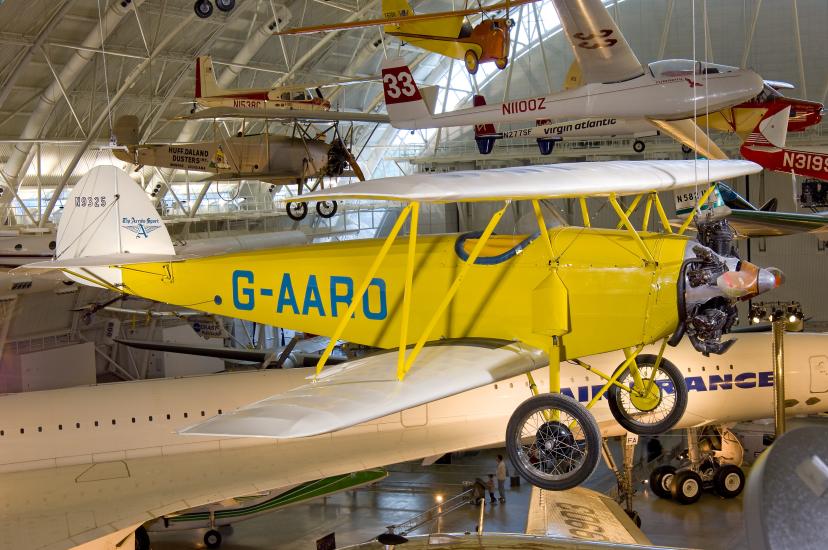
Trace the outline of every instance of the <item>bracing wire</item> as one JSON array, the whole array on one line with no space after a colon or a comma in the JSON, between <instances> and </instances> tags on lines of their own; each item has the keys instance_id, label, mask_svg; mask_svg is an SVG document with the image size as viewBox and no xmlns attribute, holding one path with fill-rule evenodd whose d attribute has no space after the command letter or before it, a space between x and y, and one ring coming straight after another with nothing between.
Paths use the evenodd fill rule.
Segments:
<instances>
[{"instance_id":1,"label":"bracing wire","mask_svg":"<svg viewBox=\"0 0 828 550\"><path fill-rule=\"evenodd\" d=\"M99 28L104 76L105 90L107 101L107 105L106 105L108 121L110 132L110 136L114 135L113 130L111 106L111 99L108 84L108 80L107 65L103 27L103 21L101 9L101 0L97 0L97 6L99 22Z\"/></svg>"}]
</instances>

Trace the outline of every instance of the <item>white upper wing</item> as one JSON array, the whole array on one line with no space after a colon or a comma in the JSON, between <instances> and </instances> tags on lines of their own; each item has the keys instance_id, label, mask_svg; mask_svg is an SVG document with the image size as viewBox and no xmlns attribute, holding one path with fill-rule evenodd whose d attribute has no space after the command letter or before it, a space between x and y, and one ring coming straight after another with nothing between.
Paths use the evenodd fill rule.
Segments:
<instances>
[{"instance_id":1,"label":"white upper wing","mask_svg":"<svg viewBox=\"0 0 828 550\"><path fill-rule=\"evenodd\" d=\"M396 378L398 352L394 351L381 353L325 369L316 381L221 415L179 432L188 435L288 438L306 437L339 430L528 372L547 364L546 357L541 351L523 344L483 340L463 340L426 346L402 382Z\"/></svg>"},{"instance_id":2,"label":"white upper wing","mask_svg":"<svg viewBox=\"0 0 828 550\"><path fill-rule=\"evenodd\" d=\"M582 72L582 84L609 83L627 80L644 74L643 68L601 0L554 0L553 2Z\"/></svg>"},{"instance_id":3,"label":"white upper wing","mask_svg":"<svg viewBox=\"0 0 828 550\"><path fill-rule=\"evenodd\" d=\"M431 202L453 202L499 200L522 200L590 196L625 195L672 190L757 173L763 169L754 162L739 160L678 160L674 161L613 161L569 163L443 173L422 174L376 179L302 195L291 200L320 200L349 198Z\"/></svg>"},{"instance_id":4,"label":"white upper wing","mask_svg":"<svg viewBox=\"0 0 828 550\"><path fill-rule=\"evenodd\" d=\"M192 114L182 116L177 118L189 120L218 119L236 119L240 118L257 119L311 120L326 121L345 121L379 123L386 123L390 121L388 115L380 113L367 113L340 111L308 110L292 109L260 109L221 107L202 109Z\"/></svg>"}]
</instances>

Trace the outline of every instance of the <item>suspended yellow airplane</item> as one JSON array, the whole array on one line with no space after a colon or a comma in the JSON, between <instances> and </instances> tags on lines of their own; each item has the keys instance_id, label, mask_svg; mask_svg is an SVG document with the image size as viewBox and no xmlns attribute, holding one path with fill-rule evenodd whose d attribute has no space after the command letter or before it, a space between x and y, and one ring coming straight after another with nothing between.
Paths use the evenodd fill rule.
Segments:
<instances>
[{"instance_id":1,"label":"suspended yellow airplane","mask_svg":"<svg viewBox=\"0 0 828 550\"><path fill-rule=\"evenodd\" d=\"M726 255L715 238L708 246L682 235L693 216L674 235L657 193L760 172L760 166L746 161L711 161L697 167L692 160L578 163L411 176L372 180L312 194L319 199L349 198L400 201L407 204L387 238L271 249L201 257L175 255L168 233L142 189L123 172L113 167L96 167L75 185L59 224L55 260L27 266L36 269L60 269L79 282L210 313L280 326L393 350L323 369L333 345L327 347L309 384L204 421L179 432L188 435L295 438L337 431L521 374L527 374L526 394L535 393L514 412L506 433L507 450L517 471L532 483L548 489L566 489L583 482L595 468L600 452L600 430L589 409L605 395L616 420L627 430L647 435L668 430L681 418L687 403L687 388L677 367L661 357L669 338L674 345L686 334L695 348L704 353L724 353L734 341L721 341L737 317L735 304L779 285L781 274ZM481 233L419 236L418 214L421 203L504 201ZM560 361L573 361L607 381L586 407L560 392ZM528 237L492 234L512 200L531 200L539 230ZM585 227L546 228L539 201L550 198L578 198ZM616 229L591 228L586 196L605 197L620 219ZM627 357L614 372L604 373L582 361L587 356L623 349ZM550 393L540 393L529 372L549 363ZM645 232L655 209L665 233ZM659 355L640 355L643 345L661 341ZM643 204L643 229L636 229L629 218ZM635 197L625 210L618 197ZM398 238L407 221L410 234Z\"/></svg>"},{"instance_id":2,"label":"suspended yellow airplane","mask_svg":"<svg viewBox=\"0 0 828 550\"><path fill-rule=\"evenodd\" d=\"M299 35L378 26L382 26L385 33L428 51L434 52L447 57L463 60L470 75L476 73L480 63L494 62L499 69L504 69L509 62L510 32L514 22L508 17L508 9L538 0L518 0L502 2L491 5L457 11L415 14L407 0L383 0L382 5L383 18L378 19L298 28L275 32L274 35ZM507 14L506 18L485 18L473 27L465 17L469 15L491 12L505 10Z\"/></svg>"}]
</instances>

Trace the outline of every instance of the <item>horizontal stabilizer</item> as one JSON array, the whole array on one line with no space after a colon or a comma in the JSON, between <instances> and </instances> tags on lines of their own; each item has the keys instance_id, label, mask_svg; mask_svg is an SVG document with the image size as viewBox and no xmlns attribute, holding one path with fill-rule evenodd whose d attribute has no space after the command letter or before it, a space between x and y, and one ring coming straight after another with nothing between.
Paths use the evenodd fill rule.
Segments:
<instances>
[{"instance_id":1,"label":"horizontal stabilizer","mask_svg":"<svg viewBox=\"0 0 828 550\"><path fill-rule=\"evenodd\" d=\"M403 382L396 380L398 351L384 352L324 369L317 381L247 406L228 414L219 415L178 433L187 435L293 438L310 436L336 431L531 371L548 363L541 351L523 344L489 340L459 340L425 346Z\"/></svg>"},{"instance_id":2,"label":"horizontal stabilizer","mask_svg":"<svg viewBox=\"0 0 828 550\"><path fill-rule=\"evenodd\" d=\"M412 175L375 179L302 195L288 201L362 199L432 202L436 203L564 198L590 196L625 195L674 190L757 173L763 169L757 163L741 160L652 160L648 161L600 161L585 163L567 163L439 173L420 173Z\"/></svg>"},{"instance_id":3,"label":"horizontal stabilizer","mask_svg":"<svg viewBox=\"0 0 828 550\"><path fill-rule=\"evenodd\" d=\"M35 270L66 269L89 267L100 267L178 261L192 258L192 255L161 254L130 253L112 254L81 257L58 260L52 260L30 263L20 267L15 272L26 271L30 269Z\"/></svg>"},{"instance_id":4,"label":"horizontal stabilizer","mask_svg":"<svg viewBox=\"0 0 828 550\"><path fill-rule=\"evenodd\" d=\"M345 121L379 123L386 123L390 121L388 115L377 113L368 113L318 110L282 109L247 109L227 107L215 107L201 110L194 113L181 116L176 118L188 120L233 119L243 118L254 119L304 120L311 121Z\"/></svg>"}]
</instances>

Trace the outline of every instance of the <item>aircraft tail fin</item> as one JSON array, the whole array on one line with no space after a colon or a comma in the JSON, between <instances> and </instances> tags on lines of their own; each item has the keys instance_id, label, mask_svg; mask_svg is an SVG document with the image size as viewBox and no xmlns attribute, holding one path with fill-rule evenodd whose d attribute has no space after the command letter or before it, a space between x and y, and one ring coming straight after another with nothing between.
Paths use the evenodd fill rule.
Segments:
<instances>
[{"instance_id":1,"label":"aircraft tail fin","mask_svg":"<svg viewBox=\"0 0 828 550\"><path fill-rule=\"evenodd\" d=\"M111 263L123 263L124 256L132 255L144 257L149 255L172 256L175 252L169 233L144 190L123 171L113 166L96 166L78 181L70 194L58 224L55 253L55 260L69 260L96 257L94 265L101 266L100 258L110 256L119 260ZM91 277L75 279L89 285L89 279L107 281L111 287L120 284L120 270L107 267L81 267L76 271L82 271Z\"/></svg>"},{"instance_id":2,"label":"aircraft tail fin","mask_svg":"<svg viewBox=\"0 0 828 550\"><path fill-rule=\"evenodd\" d=\"M140 123L138 117L134 115L122 115L115 122L113 130L117 146L124 146L137 145L139 142L139 127Z\"/></svg>"},{"instance_id":3,"label":"aircraft tail fin","mask_svg":"<svg viewBox=\"0 0 828 550\"><path fill-rule=\"evenodd\" d=\"M475 138L476 143L481 155L486 155L492 152L495 142L501 135L497 133L494 124L489 123L479 124L474 126ZM485 97L482 95L473 95L473 106L478 107L486 105Z\"/></svg>"},{"instance_id":4,"label":"aircraft tail fin","mask_svg":"<svg viewBox=\"0 0 828 550\"><path fill-rule=\"evenodd\" d=\"M195 83L195 98L210 97L220 95L222 91L217 82L213 66L212 60L210 56L199 56L196 60Z\"/></svg>"},{"instance_id":5,"label":"aircraft tail fin","mask_svg":"<svg viewBox=\"0 0 828 550\"><path fill-rule=\"evenodd\" d=\"M382 9L383 17L387 18L396 17L405 17L415 14L407 0L382 0Z\"/></svg>"},{"instance_id":6,"label":"aircraft tail fin","mask_svg":"<svg viewBox=\"0 0 828 550\"><path fill-rule=\"evenodd\" d=\"M428 121L433 117L433 113L429 108L414 79L410 69L402 58L398 58L385 61L382 67L382 78L386 107L393 127L404 129L418 129L429 125L422 125L422 121Z\"/></svg>"},{"instance_id":7,"label":"aircraft tail fin","mask_svg":"<svg viewBox=\"0 0 828 550\"><path fill-rule=\"evenodd\" d=\"M744 145L772 146L780 148L785 148L788 123L791 108L789 104L778 108L770 108L744 142Z\"/></svg>"}]
</instances>

